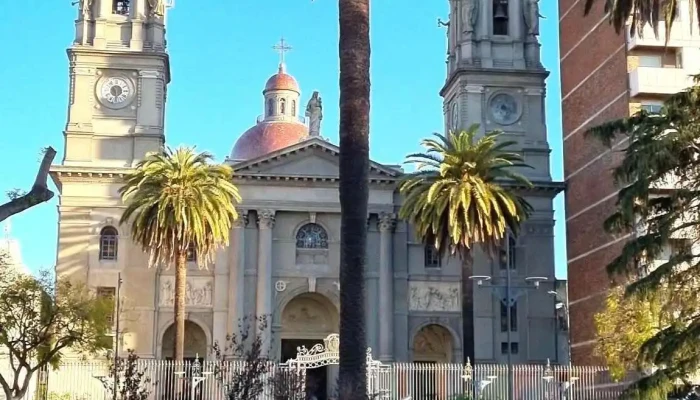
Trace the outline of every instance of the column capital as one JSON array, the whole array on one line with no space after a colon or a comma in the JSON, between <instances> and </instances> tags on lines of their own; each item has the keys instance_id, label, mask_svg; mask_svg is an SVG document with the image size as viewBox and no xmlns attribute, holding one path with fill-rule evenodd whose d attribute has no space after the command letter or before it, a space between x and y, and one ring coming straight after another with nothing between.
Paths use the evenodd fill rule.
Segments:
<instances>
[{"instance_id":1,"label":"column capital","mask_svg":"<svg viewBox=\"0 0 700 400\"><path fill-rule=\"evenodd\" d=\"M275 210L265 209L257 210L257 221L259 229L273 229L275 222Z\"/></svg>"},{"instance_id":2,"label":"column capital","mask_svg":"<svg viewBox=\"0 0 700 400\"><path fill-rule=\"evenodd\" d=\"M237 219L233 221L232 227L235 228L244 228L247 226L248 222L248 210L242 209L236 209L236 210L238 214L238 218Z\"/></svg>"},{"instance_id":3,"label":"column capital","mask_svg":"<svg viewBox=\"0 0 700 400\"><path fill-rule=\"evenodd\" d=\"M379 214L377 225L380 232L392 232L396 225L396 214L383 212Z\"/></svg>"}]
</instances>

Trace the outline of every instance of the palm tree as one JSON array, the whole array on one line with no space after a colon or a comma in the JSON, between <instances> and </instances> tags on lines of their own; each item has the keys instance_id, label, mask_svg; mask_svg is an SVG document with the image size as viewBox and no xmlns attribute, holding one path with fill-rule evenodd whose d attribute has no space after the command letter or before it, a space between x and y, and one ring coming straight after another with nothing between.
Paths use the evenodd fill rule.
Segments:
<instances>
[{"instance_id":1,"label":"palm tree","mask_svg":"<svg viewBox=\"0 0 700 400\"><path fill-rule=\"evenodd\" d=\"M448 256L457 256L463 261L463 278L472 275L472 252L475 245L479 245L489 256L496 255L509 231L516 236L519 231L520 225L529 215L532 209L525 199L511 190L508 186L533 186L529 180L513 169L527 167L520 154L506 150L516 142L500 141L501 133L496 131L477 139L478 125L472 125L467 131L451 132L446 135L434 134L435 138L421 141L426 152L408 155L406 163L416 165L416 171L404 177L398 188L405 199L399 212L399 217L414 225L418 237L426 244L435 246L441 258ZM463 279L464 317L464 356L474 359L473 292L471 282Z\"/></svg>"},{"instance_id":2,"label":"palm tree","mask_svg":"<svg viewBox=\"0 0 700 400\"><path fill-rule=\"evenodd\" d=\"M132 240L150 254L150 265L176 266L174 311L175 317L175 338L174 359L182 361L184 351L186 264L188 248L194 249L198 263L202 266L213 260L215 251L218 247L227 245L232 222L238 218L235 206L241 199L237 189L232 182L232 169L226 165L212 164L212 155L208 153L196 153L194 148L182 147L175 150L167 149L162 153L151 154L137 165L135 171L127 176L125 185L119 190L126 208L120 220L121 224L130 223Z\"/></svg>"},{"instance_id":3,"label":"palm tree","mask_svg":"<svg viewBox=\"0 0 700 400\"><path fill-rule=\"evenodd\" d=\"M644 26L648 24L652 26L656 35L658 36L658 26L660 22L664 22L666 34L665 40L668 42L669 37L668 33L676 19L679 17L678 13L680 8L681 0L587 0L584 4L584 14L589 15L593 5L598 1L605 1L604 10L618 35L626 25L629 18L631 17L630 32L632 34L636 33L640 35ZM689 0L689 9L691 16L695 11L698 22L700 22L700 0Z\"/></svg>"},{"instance_id":4,"label":"palm tree","mask_svg":"<svg viewBox=\"0 0 700 400\"><path fill-rule=\"evenodd\" d=\"M339 131L340 141L339 172L339 196L341 212L340 298L339 396L341 400L365 398L367 384L365 372L366 368L366 343L364 305L364 272L367 235L366 231L369 190L368 184L369 172L370 49L369 26L369 0L339 0L339 18L340 96Z\"/></svg>"}]
</instances>

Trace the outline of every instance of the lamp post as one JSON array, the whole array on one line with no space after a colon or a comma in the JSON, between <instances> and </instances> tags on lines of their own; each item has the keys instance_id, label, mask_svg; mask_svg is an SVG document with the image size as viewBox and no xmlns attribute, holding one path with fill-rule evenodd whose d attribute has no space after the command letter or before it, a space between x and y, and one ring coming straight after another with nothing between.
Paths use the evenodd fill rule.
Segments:
<instances>
[{"instance_id":1,"label":"lamp post","mask_svg":"<svg viewBox=\"0 0 700 400\"><path fill-rule=\"evenodd\" d=\"M479 287L491 288L492 292L506 308L507 328L507 356L508 378L508 400L515 400L514 388L513 365L512 357L511 336L512 323L511 325L511 311L512 307L516 302L517 298L524 294L527 289L538 289L540 282L548 280L546 277L530 277L524 278L528 285L513 285L511 279L511 267L507 262L506 267L506 283L502 285L489 284L485 286L485 283L491 280L492 276L471 276L468 278L476 282ZM516 289L515 293L512 289Z\"/></svg>"},{"instance_id":2,"label":"lamp post","mask_svg":"<svg viewBox=\"0 0 700 400\"><path fill-rule=\"evenodd\" d=\"M571 365L569 364L568 378L566 381L554 382L555 383L559 383L559 397L563 400L568 400L568 391L574 383L579 378L571 376ZM549 359L548 358L544 373L543 378L547 383L552 383L555 378Z\"/></svg>"},{"instance_id":3,"label":"lamp post","mask_svg":"<svg viewBox=\"0 0 700 400\"><path fill-rule=\"evenodd\" d=\"M567 385L561 389L564 395L568 390L578 378L573 376L571 353L570 321L570 314L568 304L568 295L567 299L563 299L561 295L557 292L553 290L547 292L548 294L553 296L557 302L555 305L555 314L557 309L561 308L564 313L567 333L567 354L568 376ZM549 359L548 362L549 365Z\"/></svg>"},{"instance_id":4,"label":"lamp post","mask_svg":"<svg viewBox=\"0 0 700 400\"><path fill-rule=\"evenodd\" d=\"M492 383L498 377L495 375L490 375L485 378L487 379L482 379L477 382L473 381L473 369L468 358L464 368L464 372L462 378L470 389L475 398L482 398L482 395L486 387Z\"/></svg>"},{"instance_id":5,"label":"lamp post","mask_svg":"<svg viewBox=\"0 0 700 400\"><path fill-rule=\"evenodd\" d=\"M112 389L113 393L113 400L117 400L118 383L117 369L119 357L120 331L119 333L120 325L120 298L121 286L123 282L121 277L121 273L118 273L118 279L116 291L116 295L115 338L115 347L113 363L114 374L113 379Z\"/></svg>"},{"instance_id":6,"label":"lamp post","mask_svg":"<svg viewBox=\"0 0 700 400\"><path fill-rule=\"evenodd\" d=\"M201 364L199 360L199 356L200 355L196 354L194 363L192 365L191 376L190 380L191 390L191 395L190 399L194 400L196 393L196 389L198 385L206 380L208 376L212 374L212 372L202 372ZM184 377L186 373L185 371L179 371L174 374Z\"/></svg>"}]
</instances>

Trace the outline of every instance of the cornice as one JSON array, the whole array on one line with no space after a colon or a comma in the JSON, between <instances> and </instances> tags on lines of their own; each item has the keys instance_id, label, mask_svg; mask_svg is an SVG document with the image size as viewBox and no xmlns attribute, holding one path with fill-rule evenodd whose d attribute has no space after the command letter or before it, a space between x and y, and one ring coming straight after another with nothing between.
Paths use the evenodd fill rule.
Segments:
<instances>
[{"instance_id":1,"label":"cornice","mask_svg":"<svg viewBox=\"0 0 700 400\"><path fill-rule=\"evenodd\" d=\"M488 68L460 65L457 69L451 72L450 75L439 92L440 97L444 97L447 92L458 78L463 75L471 75L475 74L503 76L523 76L542 77L543 80L549 76L549 71L542 69L524 69L502 68ZM483 85L488 85L488 83L484 83Z\"/></svg>"},{"instance_id":2,"label":"cornice","mask_svg":"<svg viewBox=\"0 0 700 400\"><path fill-rule=\"evenodd\" d=\"M234 177L234 182L244 183L261 182L283 182L316 183L339 184L339 177L335 176L294 175L271 174L257 173L244 173L238 172ZM370 177L369 180L370 184L389 185L394 185L401 178L397 177L386 177Z\"/></svg>"}]
</instances>

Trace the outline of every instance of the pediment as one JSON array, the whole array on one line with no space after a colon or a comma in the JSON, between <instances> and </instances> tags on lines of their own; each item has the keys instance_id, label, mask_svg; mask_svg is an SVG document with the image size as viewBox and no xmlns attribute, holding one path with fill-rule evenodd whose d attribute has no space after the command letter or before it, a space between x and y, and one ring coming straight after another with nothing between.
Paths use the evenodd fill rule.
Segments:
<instances>
[{"instance_id":1,"label":"pediment","mask_svg":"<svg viewBox=\"0 0 700 400\"><path fill-rule=\"evenodd\" d=\"M276 152L251 160L233 164L234 174L239 177L254 176L268 176L291 177L326 178L337 179L338 175L339 161L338 147L319 138L312 138ZM401 175L401 171L375 162L370 162L370 178L374 180L395 180Z\"/></svg>"}]
</instances>

